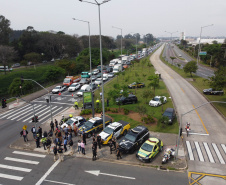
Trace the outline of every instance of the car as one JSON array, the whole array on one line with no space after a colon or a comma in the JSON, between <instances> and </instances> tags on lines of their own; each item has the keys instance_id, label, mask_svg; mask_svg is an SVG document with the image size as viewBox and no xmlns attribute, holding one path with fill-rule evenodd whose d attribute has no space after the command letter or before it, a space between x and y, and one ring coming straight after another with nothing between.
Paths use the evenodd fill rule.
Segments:
<instances>
[{"instance_id":1,"label":"car","mask_svg":"<svg viewBox=\"0 0 226 185\"><path fill-rule=\"evenodd\" d=\"M64 126L68 127L66 126L71 125L72 129L74 128L74 124L75 125L78 127L82 126L85 121L86 123L86 119L84 117L80 116L76 116L76 117L71 118L66 121L66 122L61 125L61 128L64 128Z\"/></svg>"},{"instance_id":2,"label":"car","mask_svg":"<svg viewBox=\"0 0 226 185\"><path fill-rule=\"evenodd\" d=\"M113 137L118 138L122 135L126 135L128 131L130 128L130 123L120 120L122 121L114 122L110 124L106 127L105 128L99 135L101 136L102 142L104 144L108 144L108 143Z\"/></svg>"},{"instance_id":3,"label":"car","mask_svg":"<svg viewBox=\"0 0 226 185\"><path fill-rule=\"evenodd\" d=\"M224 93L224 91L223 90L217 91L211 88L207 89L204 89L203 92L204 94L209 95L223 95Z\"/></svg>"},{"instance_id":4,"label":"car","mask_svg":"<svg viewBox=\"0 0 226 185\"><path fill-rule=\"evenodd\" d=\"M72 84L68 89L69 93L70 92L78 90L81 86L79 83L72 83Z\"/></svg>"},{"instance_id":5,"label":"car","mask_svg":"<svg viewBox=\"0 0 226 185\"><path fill-rule=\"evenodd\" d=\"M140 148L136 155L137 159L138 159L143 162L151 162L156 155L163 150L163 143L160 139L151 137L152 138L150 138L144 142L142 146Z\"/></svg>"},{"instance_id":6,"label":"car","mask_svg":"<svg viewBox=\"0 0 226 185\"><path fill-rule=\"evenodd\" d=\"M99 73L95 76L98 78L101 78L101 73Z\"/></svg>"},{"instance_id":7,"label":"car","mask_svg":"<svg viewBox=\"0 0 226 185\"><path fill-rule=\"evenodd\" d=\"M144 126L139 125L139 126L136 127L130 130L119 142L119 147L123 154L124 153L134 153L135 150L139 149L142 144L149 138L149 133L148 129Z\"/></svg>"},{"instance_id":8,"label":"car","mask_svg":"<svg viewBox=\"0 0 226 185\"><path fill-rule=\"evenodd\" d=\"M91 89L90 85L86 84L82 86L81 89L75 94L79 97L82 97L83 96L83 92L91 91Z\"/></svg>"},{"instance_id":9,"label":"car","mask_svg":"<svg viewBox=\"0 0 226 185\"><path fill-rule=\"evenodd\" d=\"M103 74L103 81L107 81L108 79L108 74Z\"/></svg>"},{"instance_id":10,"label":"car","mask_svg":"<svg viewBox=\"0 0 226 185\"><path fill-rule=\"evenodd\" d=\"M162 116L168 117L169 119L169 123L172 123L175 118L175 110L172 108L167 108L163 114Z\"/></svg>"},{"instance_id":11,"label":"car","mask_svg":"<svg viewBox=\"0 0 226 185\"><path fill-rule=\"evenodd\" d=\"M53 94L58 93L59 93L65 90L67 88L64 86L56 86L52 91Z\"/></svg>"},{"instance_id":12,"label":"car","mask_svg":"<svg viewBox=\"0 0 226 185\"><path fill-rule=\"evenodd\" d=\"M91 72L95 75L97 75L100 71L97 69L95 69Z\"/></svg>"},{"instance_id":13,"label":"car","mask_svg":"<svg viewBox=\"0 0 226 185\"><path fill-rule=\"evenodd\" d=\"M136 101L138 101L136 96L132 94L128 94L128 97L126 97L122 96L116 99L116 104L124 104L122 105L127 104L133 104L138 102Z\"/></svg>"},{"instance_id":14,"label":"car","mask_svg":"<svg viewBox=\"0 0 226 185\"><path fill-rule=\"evenodd\" d=\"M149 103L150 106L152 106L156 107L161 105L162 103L160 100L162 97L163 99L163 103L165 103L166 103L167 99L165 96L155 96Z\"/></svg>"},{"instance_id":15,"label":"car","mask_svg":"<svg viewBox=\"0 0 226 185\"><path fill-rule=\"evenodd\" d=\"M93 81L91 86L91 83L89 84L91 88L91 90L93 90L97 88L97 86Z\"/></svg>"},{"instance_id":16,"label":"car","mask_svg":"<svg viewBox=\"0 0 226 185\"><path fill-rule=\"evenodd\" d=\"M115 76L114 73L108 73L108 77L111 78Z\"/></svg>"},{"instance_id":17,"label":"car","mask_svg":"<svg viewBox=\"0 0 226 185\"><path fill-rule=\"evenodd\" d=\"M79 128L79 135L81 135L83 131L85 132L88 138L92 136L94 132L102 131L103 125L103 118L101 117L96 117L92 118L87 121L81 126ZM112 122L112 119L106 116L105 117L105 124L106 126Z\"/></svg>"},{"instance_id":18,"label":"car","mask_svg":"<svg viewBox=\"0 0 226 185\"><path fill-rule=\"evenodd\" d=\"M96 75L92 75L91 80L94 81L98 78L97 77Z\"/></svg>"},{"instance_id":19,"label":"car","mask_svg":"<svg viewBox=\"0 0 226 185\"><path fill-rule=\"evenodd\" d=\"M85 84L88 84L90 81L90 79L86 78L81 78L81 81L80 79L79 83L81 86Z\"/></svg>"},{"instance_id":20,"label":"car","mask_svg":"<svg viewBox=\"0 0 226 185\"><path fill-rule=\"evenodd\" d=\"M102 83L102 78L97 78L95 81L96 86L97 85L101 85Z\"/></svg>"},{"instance_id":21,"label":"car","mask_svg":"<svg viewBox=\"0 0 226 185\"><path fill-rule=\"evenodd\" d=\"M20 67L20 63L16 63L12 65L12 68L19 67Z\"/></svg>"},{"instance_id":22,"label":"car","mask_svg":"<svg viewBox=\"0 0 226 185\"><path fill-rule=\"evenodd\" d=\"M131 83L129 86L128 84L128 88L132 89L133 88L140 88L145 87L145 84L143 83L137 82L139 83L136 82Z\"/></svg>"}]
</instances>

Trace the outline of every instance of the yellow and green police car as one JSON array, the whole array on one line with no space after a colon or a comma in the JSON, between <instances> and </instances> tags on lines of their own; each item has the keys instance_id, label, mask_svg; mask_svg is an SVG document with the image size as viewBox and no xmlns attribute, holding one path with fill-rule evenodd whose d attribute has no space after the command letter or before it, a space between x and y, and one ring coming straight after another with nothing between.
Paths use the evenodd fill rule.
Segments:
<instances>
[{"instance_id":1,"label":"yellow and green police car","mask_svg":"<svg viewBox=\"0 0 226 185\"><path fill-rule=\"evenodd\" d=\"M163 150L163 143L160 139L154 138L148 138L150 139L146 140L140 148L136 155L137 159L138 159L143 162L151 162L153 158L154 157L160 152Z\"/></svg>"}]
</instances>

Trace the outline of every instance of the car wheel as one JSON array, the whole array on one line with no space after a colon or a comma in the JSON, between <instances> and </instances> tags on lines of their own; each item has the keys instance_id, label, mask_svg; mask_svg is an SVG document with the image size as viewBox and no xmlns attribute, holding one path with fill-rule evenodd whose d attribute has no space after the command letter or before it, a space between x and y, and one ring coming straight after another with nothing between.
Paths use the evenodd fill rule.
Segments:
<instances>
[{"instance_id":1,"label":"car wheel","mask_svg":"<svg viewBox=\"0 0 226 185\"><path fill-rule=\"evenodd\" d=\"M123 133L123 137L124 136L127 134L127 130L126 129Z\"/></svg>"}]
</instances>

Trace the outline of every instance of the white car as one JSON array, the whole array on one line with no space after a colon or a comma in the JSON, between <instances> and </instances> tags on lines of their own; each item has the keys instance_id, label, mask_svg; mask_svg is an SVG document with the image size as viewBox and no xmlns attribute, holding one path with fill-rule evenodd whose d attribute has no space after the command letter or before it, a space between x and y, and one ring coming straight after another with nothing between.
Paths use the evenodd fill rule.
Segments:
<instances>
[{"instance_id":1,"label":"white car","mask_svg":"<svg viewBox=\"0 0 226 185\"><path fill-rule=\"evenodd\" d=\"M108 77L110 78L114 77L114 73L108 73Z\"/></svg>"},{"instance_id":2,"label":"white car","mask_svg":"<svg viewBox=\"0 0 226 185\"><path fill-rule=\"evenodd\" d=\"M64 86L56 86L52 91L53 94L61 92L65 90L67 88Z\"/></svg>"},{"instance_id":3,"label":"white car","mask_svg":"<svg viewBox=\"0 0 226 185\"><path fill-rule=\"evenodd\" d=\"M68 89L69 92L77 90L80 88L80 84L78 83L73 83Z\"/></svg>"},{"instance_id":4,"label":"white car","mask_svg":"<svg viewBox=\"0 0 226 185\"><path fill-rule=\"evenodd\" d=\"M91 72L95 75L99 73L99 70L97 69L95 69Z\"/></svg>"},{"instance_id":5,"label":"white car","mask_svg":"<svg viewBox=\"0 0 226 185\"><path fill-rule=\"evenodd\" d=\"M107 81L108 79L108 74L103 74L103 81Z\"/></svg>"},{"instance_id":6,"label":"white car","mask_svg":"<svg viewBox=\"0 0 226 185\"><path fill-rule=\"evenodd\" d=\"M162 104L160 100L161 97L163 98L163 103L166 103L167 99L165 96L156 96L149 102L150 107L151 106L152 106L156 107L161 105Z\"/></svg>"},{"instance_id":7,"label":"white car","mask_svg":"<svg viewBox=\"0 0 226 185\"><path fill-rule=\"evenodd\" d=\"M75 124L78 128L79 127L82 125L84 125L82 124L86 121L83 117L79 116L78 116L71 118L61 125L62 130L64 127L64 126L68 127L66 126L71 125L72 128L72 130Z\"/></svg>"},{"instance_id":8,"label":"white car","mask_svg":"<svg viewBox=\"0 0 226 185\"><path fill-rule=\"evenodd\" d=\"M102 83L102 79L101 78L97 78L94 83L97 85L101 85Z\"/></svg>"}]
</instances>

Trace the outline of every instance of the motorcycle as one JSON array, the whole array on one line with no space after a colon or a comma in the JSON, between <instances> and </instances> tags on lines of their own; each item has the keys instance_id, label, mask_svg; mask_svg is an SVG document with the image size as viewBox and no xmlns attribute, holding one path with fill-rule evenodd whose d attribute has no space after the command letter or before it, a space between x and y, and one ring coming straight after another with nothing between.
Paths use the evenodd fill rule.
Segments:
<instances>
[{"instance_id":1,"label":"motorcycle","mask_svg":"<svg viewBox=\"0 0 226 185\"><path fill-rule=\"evenodd\" d=\"M167 148L165 151L165 152L162 159L162 164L165 164L169 161L167 160L171 160L169 159L175 156L175 150L172 148Z\"/></svg>"}]
</instances>

